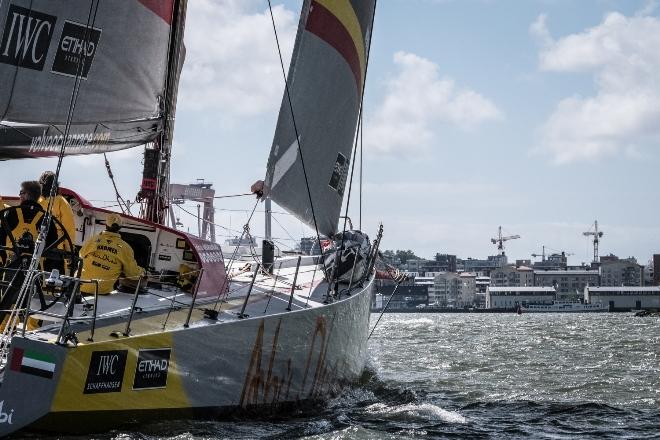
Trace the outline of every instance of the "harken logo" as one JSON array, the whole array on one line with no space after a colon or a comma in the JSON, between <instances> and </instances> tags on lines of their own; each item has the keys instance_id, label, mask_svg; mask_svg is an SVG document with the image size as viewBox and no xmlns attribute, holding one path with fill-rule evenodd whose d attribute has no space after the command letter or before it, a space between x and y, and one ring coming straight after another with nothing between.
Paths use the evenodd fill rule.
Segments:
<instances>
[{"instance_id":1,"label":"harken logo","mask_svg":"<svg viewBox=\"0 0 660 440\"><path fill-rule=\"evenodd\" d=\"M166 388L170 360L171 348L163 349L145 349L139 350L138 361L136 367L133 389L136 390L162 388Z\"/></svg>"},{"instance_id":2,"label":"harken logo","mask_svg":"<svg viewBox=\"0 0 660 440\"><path fill-rule=\"evenodd\" d=\"M79 75L81 78L86 79L90 69L97 50L101 34L101 29L94 28L81 24L69 21L65 21L51 72L68 76L75 76Z\"/></svg>"},{"instance_id":3,"label":"harken logo","mask_svg":"<svg viewBox=\"0 0 660 440\"><path fill-rule=\"evenodd\" d=\"M10 5L0 46L0 62L3 63L41 71L44 66L47 56L57 17L32 10L23 8L15 5Z\"/></svg>"}]
</instances>

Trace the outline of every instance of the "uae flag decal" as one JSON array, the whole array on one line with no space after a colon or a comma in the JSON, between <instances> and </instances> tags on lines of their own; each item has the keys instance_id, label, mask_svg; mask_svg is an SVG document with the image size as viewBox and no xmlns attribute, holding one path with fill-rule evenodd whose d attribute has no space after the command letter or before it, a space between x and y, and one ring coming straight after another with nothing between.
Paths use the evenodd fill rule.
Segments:
<instances>
[{"instance_id":1,"label":"uae flag decal","mask_svg":"<svg viewBox=\"0 0 660 440\"><path fill-rule=\"evenodd\" d=\"M11 370L34 375L45 378L51 379L53 376L55 368L55 359L51 356L36 352L18 348L14 348L12 356L11 366Z\"/></svg>"}]
</instances>

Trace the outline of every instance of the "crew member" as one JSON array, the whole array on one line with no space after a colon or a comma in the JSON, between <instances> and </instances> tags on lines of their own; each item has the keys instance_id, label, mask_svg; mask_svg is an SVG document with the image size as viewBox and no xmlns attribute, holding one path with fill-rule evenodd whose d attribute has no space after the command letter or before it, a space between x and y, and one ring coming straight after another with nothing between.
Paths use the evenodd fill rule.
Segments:
<instances>
[{"instance_id":1,"label":"crew member","mask_svg":"<svg viewBox=\"0 0 660 440\"><path fill-rule=\"evenodd\" d=\"M73 212L67 200L61 195L58 191L53 200L52 213L53 217L59 220L73 243L75 240L75 224ZM39 202L44 210L48 210L47 209L52 190L55 183L55 174L51 171L44 171L41 176L39 182L41 185L41 197L39 198ZM59 181L55 187L59 189Z\"/></svg>"},{"instance_id":2,"label":"crew member","mask_svg":"<svg viewBox=\"0 0 660 440\"><path fill-rule=\"evenodd\" d=\"M4 230L0 230L0 241L9 247L13 246L8 233L10 232L17 244L23 249L22 253L31 255L34 250L34 244L38 236L42 221L45 213L38 202L41 192L41 185L35 181L26 181L21 183L21 187L19 192L20 202L20 208L5 212L5 224L9 231ZM52 243L57 240L57 233L53 228L49 228L46 244Z\"/></svg>"},{"instance_id":3,"label":"crew member","mask_svg":"<svg viewBox=\"0 0 660 440\"><path fill-rule=\"evenodd\" d=\"M99 280L99 294L107 294L111 293L117 280L122 276L127 278L136 280L144 274L144 269L139 266L135 260L133 250L129 244L123 241L119 233L122 223L121 217L113 212L106 217L106 230L88 239L83 245L80 251L80 256L83 260L82 278L88 280ZM92 283L83 283L80 290L84 294L94 294L96 286Z\"/></svg>"}]
</instances>

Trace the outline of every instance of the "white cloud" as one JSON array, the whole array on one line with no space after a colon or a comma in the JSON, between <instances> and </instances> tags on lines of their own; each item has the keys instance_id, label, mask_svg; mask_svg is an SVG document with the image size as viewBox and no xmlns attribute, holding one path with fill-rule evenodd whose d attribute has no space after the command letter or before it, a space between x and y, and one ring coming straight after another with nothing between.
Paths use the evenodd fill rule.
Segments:
<instances>
[{"instance_id":1,"label":"white cloud","mask_svg":"<svg viewBox=\"0 0 660 440\"><path fill-rule=\"evenodd\" d=\"M486 121L495 120L501 117L501 113L492 102L473 90L458 87L451 78L440 78L438 65L429 60L411 53L397 52L394 56L394 62L398 69L397 75L386 82L386 97L373 117L366 122L365 132L368 139L367 147L370 151L382 154L404 154L411 151L421 151L428 149L435 137L438 123L452 124L467 129Z\"/></svg>"},{"instance_id":2,"label":"white cloud","mask_svg":"<svg viewBox=\"0 0 660 440\"><path fill-rule=\"evenodd\" d=\"M181 106L195 110L220 111L224 116L239 115L254 115L277 108L281 99L284 84L269 10L262 8L263 2L252 0L196 0L189 3L185 40L187 52L179 95ZM297 25L296 14L280 5L272 7L286 67L289 63Z\"/></svg>"},{"instance_id":3,"label":"white cloud","mask_svg":"<svg viewBox=\"0 0 660 440\"><path fill-rule=\"evenodd\" d=\"M577 34L568 35L554 42L549 36L542 15L530 28L532 33L542 38L547 35L546 45L539 54L540 70L556 72L585 72L593 74L597 90L595 95L586 97L576 95L561 100L540 130L539 150L550 154L557 163L586 160L623 153L634 157L639 145L660 137L660 126L656 123L660 117L660 83L657 79L657 73L660 69L660 20L654 17L643 16L627 17L617 13L607 14L601 24Z\"/></svg>"}]
</instances>

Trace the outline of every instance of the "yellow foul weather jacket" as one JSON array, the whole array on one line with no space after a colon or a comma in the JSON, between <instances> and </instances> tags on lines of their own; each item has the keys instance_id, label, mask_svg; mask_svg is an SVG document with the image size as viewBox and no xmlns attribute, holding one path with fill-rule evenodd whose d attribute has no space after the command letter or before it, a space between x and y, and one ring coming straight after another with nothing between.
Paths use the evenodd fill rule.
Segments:
<instances>
[{"instance_id":1,"label":"yellow foul weather jacket","mask_svg":"<svg viewBox=\"0 0 660 440\"><path fill-rule=\"evenodd\" d=\"M75 243L76 237L75 232L75 224L73 211L68 202L63 196L57 195L54 200L52 213L54 217L58 219L68 234L72 242ZM46 212L48 205L48 198L39 197L39 203Z\"/></svg>"},{"instance_id":2,"label":"yellow foul weather jacket","mask_svg":"<svg viewBox=\"0 0 660 440\"><path fill-rule=\"evenodd\" d=\"M139 266L135 260L133 251L129 244L122 240L120 234L108 231L104 231L88 239L80 250L80 256L83 260L82 279L99 279L99 294L107 294L111 292L117 279L122 275L128 278L138 277L144 273L144 269ZM93 294L95 290L94 284L86 283L81 285L81 292L88 294Z\"/></svg>"}]
</instances>

